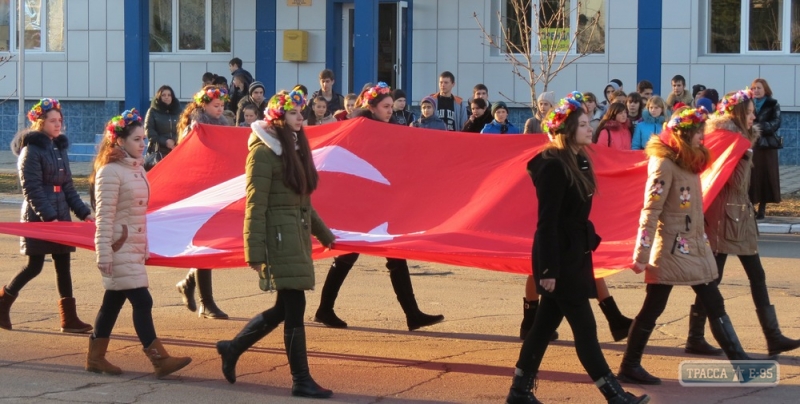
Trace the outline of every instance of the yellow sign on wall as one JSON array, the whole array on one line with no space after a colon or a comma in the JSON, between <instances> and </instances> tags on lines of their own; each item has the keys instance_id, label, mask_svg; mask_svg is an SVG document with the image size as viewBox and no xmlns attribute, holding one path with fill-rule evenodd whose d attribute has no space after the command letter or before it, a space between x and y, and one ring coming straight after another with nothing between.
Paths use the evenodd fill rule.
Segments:
<instances>
[{"instance_id":1,"label":"yellow sign on wall","mask_svg":"<svg viewBox=\"0 0 800 404\"><path fill-rule=\"evenodd\" d=\"M312 4L312 0L287 0L287 6L311 6Z\"/></svg>"}]
</instances>

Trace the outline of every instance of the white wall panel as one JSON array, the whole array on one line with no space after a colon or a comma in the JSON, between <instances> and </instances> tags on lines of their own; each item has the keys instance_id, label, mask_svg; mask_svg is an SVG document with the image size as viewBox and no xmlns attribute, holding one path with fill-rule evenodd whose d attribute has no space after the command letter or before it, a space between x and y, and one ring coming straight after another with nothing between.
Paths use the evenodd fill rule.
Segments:
<instances>
[{"instance_id":1,"label":"white wall panel","mask_svg":"<svg viewBox=\"0 0 800 404\"><path fill-rule=\"evenodd\" d=\"M661 80L661 95L666 101L666 97L671 93L671 79L676 75L681 74L686 80L687 84L692 83L691 70L691 65L687 64L672 64L664 63L662 65ZM720 93L724 93L721 90Z\"/></svg>"},{"instance_id":2,"label":"white wall panel","mask_svg":"<svg viewBox=\"0 0 800 404\"><path fill-rule=\"evenodd\" d=\"M69 31L67 37L67 57L69 61L88 61L89 55L89 31Z\"/></svg>"},{"instance_id":3,"label":"white wall panel","mask_svg":"<svg viewBox=\"0 0 800 404\"><path fill-rule=\"evenodd\" d=\"M795 85L795 66L791 65L761 65L759 77L765 79L773 92L773 97L778 100L793 100L795 95L794 93ZM752 81L746 84L750 86Z\"/></svg>"},{"instance_id":4,"label":"white wall panel","mask_svg":"<svg viewBox=\"0 0 800 404\"><path fill-rule=\"evenodd\" d=\"M458 48L457 43L459 30L439 30L437 37L437 66L439 72L447 70L453 72L458 70Z\"/></svg>"},{"instance_id":5,"label":"white wall panel","mask_svg":"<svg viewBox=\"0 0 800 404\"><path fill-rule=\"evenodd\" d=\"M289 89L296 84L302 84L306 86L311 94L312 93L319 89L319 74L325 67L324 63L297 63L298 78L297 82L289 85ZM356 87L364 84L362 83L356 83Z\"/></svg>"},{"instance_id":6,"label":"white wall panel","mask_svg":"<svg viewBox=\"0 0 800 404\"><path fill-rule=\"evenodd\" d=\"M293 86L299 83L297 63L276 63L276 90L291 90ZM268 98L271 95L267 95Z\"/></svg>"},{"instance_id":7,"label":"white wall panel","mask_svg":"<svg viewBox=\"0 0 800 404\"><path fill-rule=\"evenodd\" d=\"M432 29L428 30L415 30L413 34L412 46L413 58L413 63L435 63L437 55L437 46L438 42L434 39L437 35L437 31Z\"/></svg>"},{"instance_id":8,"label":"white wall panel","mask_svg":"<svg viewBox=\"0 0 800 404\"><path fill-rule=\"evenodd\" d=\"M460 63L472 63L477 62L482 63L484 60L484 51L482 43L483 41L482 32L477 29L462 29L458 31L458 55Z\"/></svg>"},{"instance_id":9,"label":"white wall panel","mask_svg":"<svg viewBox=\"0 0 800 404\"><path fill-rule=\"evenodd\" d=\"M609 80L615 78L621 80L623 83L624 91L628 93L636 91L637 79L637 65L633 62L628 64L610 64L608 68L610 77ZM602 86L599 93L595 94L600 100L604 100L604 95L602 94L602 90L608 82L605 82Z\"/></svg>"},{"instance_id":10,"label":"white wall panel","mask_svg":"<svg viewBox=\"0 0 800 404\"><path fill-rule=\"evenodd\" d=\"M89 56L88 60L89 78L89 97L102 99L106 97L106 70L105 65L107 60L106 55L106 33L103 31L89 31Z\"/></svg>"},{"instance_id":11,"label":"white wall panel","mask_svg":"<svg viewBox=\"0 0 800 404\"><path fill-rule=\"evenodd\" d=\"M106 28L107 4L106 0L89 0L88 5L88 30L105 30Z\"/></svg>"},{"instance_id":12,"label":"white wall panel","mask_svg":"<svg viewBox=\"0 0 800 404\"><path fill-rule=\"evenodd\" d=\"M483 83L489 88L489 99L493 101L498 100L507 101L506 97L500 95L501 92L511 99L515 99L514 93L515 85L513 74L511 71L511 66L505 62L501 64L484 64L484 76Z\"/></svg>"},{"instance_id":13,"label":"white wall panel","mask_svg":"<svg viewBox=\"0 0 800 404\"><path fill-rule=\"evenodd\" d=\"M691 66L690 74L691 80L687 77L688 82L687 86L691 91L691 87L696 84L701 84L709 88L716 89L720 94L720 98L725 93L721 91L725 86L725 65L701 65L695 64Z\"/></svg>"},{"instance_id":14,"label":"white wall panel","mask_svg":"<svg viewBox=\"0 0 800 404\"><path fill-rule=\"evenodd\" d=\"M564 97L567 94L573 91L577 90L577 67L575 64L568 66L559 73L549 84L548 91L554 91L554 95L557 100ZM537 94L541 92L541 87L537 85ZM527 94L520 94L524 97L527 97ZM523 98L521 99L525 100L528 98Z\"/></svg>"},{"instance_id":15,"label":"white wall panel","mask_svg":"<svg viewBox=\"0 0 800 404\"><path fill-rule=\"evenodd\" d=\"M67 62L68 86L68 96L71 98L87 98L89 95L89 62Z\"/></svg>"},{"instance_id":16,"label":"white wall panel","mask_svg":"<svg viewBox=\"0 0 800 404\"><path fill-rule=\"evenodd\" d=\"M88 18L89 20L88 0L71 0L65 3L67 7L66 14L67 12L67 30L89 30L89 25Z\"/></svg>"},{"instance_id":17,"label":"white wall panel","mask_svg":"<svg viewBox=\"0 0 800 404\"><path fill-rule=\"evenodd\" d=\"M325 63L326 55L326 32L323 30L309 30L308 57L308 63ZM338 43L341 41L335 41Z\"/></svg>"},{"instance_id":18,"label":"white wall panel","mask_svg":"<svg viewBox=\"0 0 800 404\"><path fill-rule=\"evenodd\" d=\"M609 55L609 63L636 63L637 59L637 49L638 41L636 29L612 29L608 30L609 35L607 51Z\"/></svg>"},{"instance_id":19,"label":"white wall panel","mask_svg":"<svg viewBox=\"0 0 800 404\"><path fill-rule=\"evenodd\" d=\"M598 101L604 100L603 93L604 88L610 79L609 78L609 64L576 64L577 73L576 74L576 90L583 92L591 92L597 97Z\"/></svg>"},{"instance_id":20,"label":"white wall panel","mask_svg":"<svg viewBox=\"0 0 800 404\"><path fill-rule=\"evenodd\" d=\"M738 90L750 85L755 78L759 77L759 65L731 65L725 65L725 87L724 91L720 91L721 96L722 95L728 92Z\"/></svg>"},{"instance_id":21,"label":"white wall panel","mask_svg":"<svg viewBox=\"0 0 800 404\"><path fill-rule=\"evenodd\" d=\"M414 63L412 66L412 74L413 78L412 83L412 88L415 99L414 100L410 100L413 105L418 105L420 100L425 96L438 91L438 74L435 63Z\"/></svg>"},{"instance_id":22,"label":"white wall panel","mask_svg":"<svg viewBox=\"0 0 800 404\"><path fill-rule=\"evenodd\" d=\"M662 2L663 11L662 12L662 28L690 28L692 23L691 18L693 8L698 6L697 1L693 7L692 0L669 0ZM699 3L706 3L704 0Z\"/></svg>"},{"instance_id":23,"label":"white wall panel","mask_svg":"<svg viewBox=\"0 0 800 404\"><path fill-rule=\"evenodd\" d=\"M120 62L124 61L124 31L112 30L114 31L105 31L107 37L106 46L106 53L107 61L111 61Z\"/></svg>"},{"instance_id":24,"label":"white wall panel","mask_svg":"<svg viewBox=\"0 0 800 404\"><path fill-rule=\"evenodd\" d=\"M256 53L255 34L255 30L235 30L233 34L233 57L237 57L243 60L243 67L253 74L255 57Z\"/></svg>"},{"instance_id":25,"label":"white wall panel","mask_svg":"<svg viewBox=\"0 0 800 404\"><path fill-rule=\"evenodd\" d=\"M463 29L479 29L478 24L473 16L473 13L477 13L478 17L482 22L485 15L486 2L482 0L459 0L458 17L458 28Z\"/></svg>"},{"instance_id":26,"label":"white wall panel","mask_svg":"<svg viewBox=\"0 0 800 404\"><path fill-rule=\"evenodd\" d=\"M277 5L277 13L276 30L286 30L299 29L299 7L295 6L287 6L287 2L279 1ZM278 40L282 42L282 34L278 36Z\"/></svg>"},{"instance_id":27,"label":"white wall panel","mask_svg":"<svg viewBox=\"0 0 800 404\"><path fill-rule=\"evenodd\" d=\"M608 6L608 13L606 13L608 23L607 23L606 27L611 27L615 29L624 28L638 28L638 0L618 0L610 1L610 0L606 2Z\"/></svg>"},{"instance_id":28,"label":"white wall panel","mask_svg":"<svg viewBox=\"0 0 800 404\"><path fill-rule=\"evenodd\" d=\"M24 70L25 96L26 99L36 99L44 97L63 97L67 95L66 86L67 79L66 72L66 62L48 62L50 68L57 64L62 69L47 69L48 74L47 78L43 76L43 69L42 62L26 61Z\"/></svg>"},{"instance_id":29,"label":"white wall panel","mask_svg":"<svg viewBox=\"0 0 800 404\"><path fill-rule=\"evenodd\" d=\"M325 29L326 25L326 10L327 4L323 1L312 2L312 6L297 7L299 20L298 29L305 30L316 30Z\"/></svg>"},{"instance_id":30,"label":"white wall panel","mask_svg":"<svg viewBox=\"0 0 800 404\"><path fill-rule=\"evenodd\" d=\"M205 62L181 62L180 69L180 88L179 99L190 99L193 95L195 93L200 90L202 83L202 75L208 70Z\"/></svg>"},{"instance_id":31,"label":"white wall panel","mask_svg":"<svg viewBox=\"0 0 800 404\"><path fill-rule=\"evenodd\" d=\"M17 89L17 63L5 63L0 65L0 77L4 77L0 82L0 94L4 97L10 97Z\"/></svg>"},{"instance_id":32,"label":"white wall panel","mask_svg":"<svg viewBox=\"0 0 800 404\"><path fill-rule=\"evenodd\" d=\"M473 87L477 84L482 82L484 77L483 64L479 63L461 63L458 67L458 71L452 73L456 74L457 80L454 90L455 94L461 97L466 101L472 98ZM418 102L422 97L431 93L415 94Z\"/></svg>"},{"instance_id":33,"label":"white wall panel","mask_svg":"<svg viewBox=\"0 0 800 404\"><path fill-rule=\"evenodd\" d=\"M124 0L107 0L107 8L106 25L108 29L120 30L124 30L124 15L122 11L124 8Z\"/></svg>"},{"instance_id":34,"label":"white wall panel","mask_svg":"<svg viewBox=\"0 0 800 404\"><path fill-rule=\"evenodd\" d=\"M689 45L691 42L691 31L687 29L663 29L662 46L662 62L669 63L679 63L683 64L691 62L691 49Z\"/></svg>"},{"instance_id":35,"label":"white wall panel","mask_svg":"<svg viewBox=\"0 0 800 404\"><path fill-rule=\"evenodd\" d=\"M154 63L152 79L153 81L153 89L151 94L155 94L156 90L163 85L168 85L174 89L176 95L181 94L181 78L180 73L181 71L180 66L181 64L177 62L158 62ZM193 90L197 90L197 88L193 88Z\"/></svg>"},{"instance_id":36,"label":"white wall panel","mask_svg":"<svg viewBox=\"0 0 800 404\"><path fill-rule=\"evenodd\" d=\"M415 0L413 6L413 28L415 31L419 29L436 29L437 25L438 5L437 0Z\"/></svg>"},{"instance_id":37,"label":"white wall panel","mask_svg":"<svg viewBox=\"0 0 800 404\"><path fill-rule=\"evenodd\" d=\"M458 10L460 1L456 0L438 0L437 25L438 29L455 29L459 28L459 14Z\"/></svg>"},{"instance_id":38,"label":"white wall panel","mask_svg":"<svg viewBox=\"0 0 800 404\"><path fill-rule=\"evenodd\" d=\"M108 62L106 66L107 70L107 74L106 78L107 82L107 88L106 92L109 99L119 100L124 99L124 62Z\"/></svg>"},{"instance_id":39,"label":"white wall panel","mask_svg":"<svg viewBox=\"0 0 800 404\"><path fill-rule=\"evenodd\" d=\"M254 11L256 8L256 0L236 0L232 2L234 25L234 30L256 30L256 14Z\"/></svg>"}]
</instances>

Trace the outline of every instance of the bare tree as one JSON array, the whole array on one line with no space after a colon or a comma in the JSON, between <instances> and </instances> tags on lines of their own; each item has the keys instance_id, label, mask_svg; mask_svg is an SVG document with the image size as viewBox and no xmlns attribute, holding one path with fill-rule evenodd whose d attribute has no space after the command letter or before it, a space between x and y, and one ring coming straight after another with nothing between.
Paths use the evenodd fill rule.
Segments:
<instances>
[{"instance_id":1,"label":"bare tree","mask_svg":"<svg viewBox=\"0 0 800 404\"><path fill-rule=\"evenodd\" d=\"M546 92L550 83L561 71L579 59L589 54L605 51L605 35L600 25L601 17L600 10L587 15L589 11L584 9L582 2L578 2L576 7L571 9L569 0L507 0L506 16L502 16L502 10L498 10L499 35L494 34L484 26L476 12L473 16L481 30L484 38L484 44L498 50L510 64L514 75L530 86L530 108L535 114L536 108L536 86L540 85ZM570 21L574 10L578 16L577 27L571 28ZM517 102L501 92L500 94L510 101Z\"/></svg>"}]
</instances>

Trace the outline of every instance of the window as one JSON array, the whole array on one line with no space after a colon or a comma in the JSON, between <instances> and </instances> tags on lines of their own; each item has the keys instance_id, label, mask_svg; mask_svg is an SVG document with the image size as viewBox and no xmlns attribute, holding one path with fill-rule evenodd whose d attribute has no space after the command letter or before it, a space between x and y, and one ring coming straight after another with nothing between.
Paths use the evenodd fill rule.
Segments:
<instances>
[{"instance_id":1,"label":"window","mask_svg":"<svg viewBox=\"0 0 800 404\"><path fill-rule=\"evenodd\" d=\"M507 38L509 43L502 48L507 52L513 52L515 47L521 50L532 45L535 50L539 42L544 50L552 49L558 52L589 53L601 54L605 52L605 7L604 0L584 0L580 1L568 0L501 0L501 12L504 28L501 37ZM536 30L530 30L531 21L538 21ZM530 38L531 45L522 46L527 36ZM537 16L534 20L533 10L537 10Z\"/></svg>"},{"instance_id":2,"label":"window","mask_svg":"<svg viewBox=\"0 0 800 404\"><path fill-rule=\"evenodd\" d=\"M708 8L708 32L707 47L708 53L717 54L772 53L777 54L800 53L800 0L710 0Z\"/></svg>"},{"instance_id":3,"label":"window","mask_svg":"<svg viewBox=\"0 0 800 404\"><path fill-rule=\"evenodd\" d=\"M232 31L231 26L232 19L231 0L150 0L150 14L149 18L150 32L150 52L162 53L179 52L205 53L212 52L230 52Z\"/></svg>"},{"instance_id":4,"label":"window","mask_svg":"<svg viewBox=\"0 0 800 404\"><path fill-rule=\"evenodd\" d=\"M25 50L53 52L63 52L65 43L65 0L0 0L0 51L12 51L19 48L18 35L18 4L22 4L24 8L25 20L24 24L25 30Z\"/></svg>"}]
</instances>

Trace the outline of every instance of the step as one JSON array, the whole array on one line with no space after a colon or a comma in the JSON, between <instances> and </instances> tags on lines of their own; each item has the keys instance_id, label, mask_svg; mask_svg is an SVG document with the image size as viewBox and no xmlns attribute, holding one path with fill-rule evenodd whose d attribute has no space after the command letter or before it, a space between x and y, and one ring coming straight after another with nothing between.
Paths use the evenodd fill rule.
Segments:
<instances>
[{"instance_id":1,"label":"step","mask_svg":"<svg viewBox=\"0 0 800 404\"><path fill-rule=\"evenodd\" d=\"M69 162L90 162L94 161L95 155L93 154L76 154L70 153L69 152L68 157Z\"/></svg>"}]
</instances>

